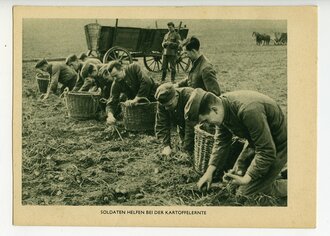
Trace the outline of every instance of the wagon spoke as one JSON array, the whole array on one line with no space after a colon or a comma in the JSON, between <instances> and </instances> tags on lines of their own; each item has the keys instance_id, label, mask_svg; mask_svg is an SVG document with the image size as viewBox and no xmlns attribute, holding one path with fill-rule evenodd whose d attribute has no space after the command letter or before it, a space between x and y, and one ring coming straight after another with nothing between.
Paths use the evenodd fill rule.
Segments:
<instances>
[{"instance_id":1,"label":"wagon spoke","mask_svg":"<svg viewBox=\"0 0 330 236\"><path fill-rule=\"evenodd\" d=\"M155 72L159 72L161 71L162 63L161 58L162 60L161 55L148 55L144 56L144 64L149 71Z\"/></svg>"},{"instance_id":2,"label":"wagon spoke","mask_svg":"<svg viewBox=\"0 0 330 236\"><path fill-rule=\"evenodd\" d=\"M149 66L151 67L156 61L152 61Z\"/></svg>"},{"instance_id":3,"label":"wagon spoke","mask_svg":"<svg viewBox=\"0 0 330 236\"><path fill-rule=\"evenodd\" d=\"M119 59L120 60L122 60L125 55L126 54L122 54Z\"/></svg>"},{"instance_id":4,"label":"wagon spoke","mask_svg":"<svg viewBox=\"0 0 330 236\"><path fill-rule=\"evenodd\" d=\"M112 56L110 55L112 54L109 54L109 58L112 58L110 59L115 60L116 58Z\"/></svg>"},{"instance_id":5,"label":"wagon spoke","mask_svg":"<svg viewBox=\"0 0 330 236\"><path fill-rule=\"evenodd\" d=\"M184 69L181 63L179 63L179 65L182 69L184 72Z\"/></svg>"},{"instance_id":6,"label":"wagon spoke","mask_svg":"<svg viewBox=\"0 0 330 236\"><path fill-rule=\"evenodd\" d=\"M187 67L188 63L187 63L182 60L181 60L179 64L181 65L181 63L185 64Z\"/></svg>"},{"instance_id":7,"label":"wagon spoke","mask_svg":"<svg viewBox=\"0 0 330 236\"><path fill-rule=\"evenodd\" d=\"M109 61L114 60L127 60L130 64L132 61L132 59L130 54L126 49L118 47L114 47L114 48L109 49L105 55L103 59L103 62L106 63Z\"/></svg>"}]
</instances>

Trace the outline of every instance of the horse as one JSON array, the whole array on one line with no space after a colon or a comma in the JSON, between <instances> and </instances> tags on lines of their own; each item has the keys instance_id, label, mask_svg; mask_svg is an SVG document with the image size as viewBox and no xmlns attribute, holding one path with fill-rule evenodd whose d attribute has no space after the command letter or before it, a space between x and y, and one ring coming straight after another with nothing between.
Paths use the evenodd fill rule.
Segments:
<instances>
[{"instance_id":1,"label":"horse","mask_svg":"<svg viewBox=\"0 0 330 236\"><path fill-rule=\"evenodd\" d=\"M262 43L262 39L261 34L257 32L253 32L252 35L252 37L255 37L256 41L256 45L261 45Z\"/></svg>"},{"instance_id":2,"label":"horse","mask_svg":"<svg viewBox=\"0 0 330 236\"><path fill-rule=\"evenodd\" d=\"M270 36L266 34L261 34L257 32L253 32L252 34L253 35L251 36L256 38L256 45L261 45L261 46L265 45L269 45L270 40Z\"/></svg>"},{"instance_id":3,"label":"horse","mask_svg":"<svg viewBox=\"0 0 330 236\"><path fill-rule=\"evenodd\" d=\"M270 35L264 34L262 34L262 38L264 45L269 45L270 39L271 39Z\"/></svg>"}]
</instances>

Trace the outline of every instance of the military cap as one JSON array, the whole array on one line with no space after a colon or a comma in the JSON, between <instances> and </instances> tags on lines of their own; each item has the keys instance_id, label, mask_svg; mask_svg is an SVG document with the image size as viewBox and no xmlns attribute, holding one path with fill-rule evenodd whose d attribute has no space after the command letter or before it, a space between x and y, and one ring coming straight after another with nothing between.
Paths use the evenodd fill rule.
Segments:
<instances>
[{"instance_id":1,"label":"military cap","mask_svg":"<svg viewBox=\"0 0 330 236\"><path fill-rule=\"evenodd\" d=\"M78 59L82 60L82 61L89 56L85 55L87 54L83 52L84 53L80 53L78 57Z\"/></svg>"},{"instance_id":2,"label":"military cap","mask_svg":"<svg viewBox=\"0 0 330 236\"><path fill-rule=\"evenodd\" d=\"M157 88L155 95L155 99L160 103L163 104L163 105L168 103L175 97L176 93L176 91L172 83L165 83L161 85Z\"/></svg>"},{"instance_id":3,"label":"military cap","mask_svg":"<svg viewBox=\"0 0 330 236\"><path fill-rule=\"evenodd\" d=\"M78 60L78 58L75 54L71 54L66 58L65 63L66 65L67 63L67 65L72 62Z\"/></svg>"},{"instance_id":4,"label":"military cap","mask_svg":"<svg viewBox=\"0 0 330 236\"><path fill-rule=\"evenodd\" d=\"M40 60L36 63L35 68L41 68L43 65L48 64L47 60L45 59L41 59L43 60Z\"/></svg>"},{"instance_id":5,"label":"military cap","mask_svg":"<svg viewBox=\"0 0 330 236\"><path fill-rule=\"evenodd\" d=\"M194 90L188 100L187 104L185 105L184 112L184 118L187 120L194 122L198 122L199 115L200 105L204 97L207 93L207 92L200 88L198 88Z\"/></svg>"},{"instance_id":6,"label":"military cap","mask_svg":"<svg viewBox=\"0 0 330 236\"><path fill-rule=\"evenodd\" d=\"M169 22L168 21L167 26L171 26L175 27L174 23L173 22Z\"/></svg>"}]
</instances>

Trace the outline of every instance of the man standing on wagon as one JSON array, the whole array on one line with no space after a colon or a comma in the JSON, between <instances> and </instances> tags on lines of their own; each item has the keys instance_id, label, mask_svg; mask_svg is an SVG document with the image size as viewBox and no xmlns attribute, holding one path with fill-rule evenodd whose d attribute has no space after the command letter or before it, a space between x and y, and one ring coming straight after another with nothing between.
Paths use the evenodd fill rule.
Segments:
<instances>
[{"instance_id":1,"label":"man standing on wagon","mask_svg":"<svg viewBox=\"0 0 330 236\"><path fill-rule=\"evenodd\" d=\"M181 38L179 33L175 31L175 27L173 22L169 22L167 25L169 30L169 32L165 35L162 44L163 50L163 54L162 61L163 59L162 70L162 75L161 82L165 81L167 73L168 65L169 64L170 64L171 76L171 81L173 82L175 81L176 69L176 63L178 50L180 43Z\"/></svg>"},{"instance_id":2,"label":"man standing on wagon","mask_svg":"<svg viewBox=\"0 0 330 236\"><path fill-rule=\"evenodd\" d=\"M150 101L154 101L154 95L156 90L158 86L151 77L146 74L141 68L138 64L133 63L124 68L119 61L111 61L108 65L108 70L110 74L114 79L114 81L111 88L110 95L107 105L106 111L108 116L107 121L110 125L111 124L115 123L116 119L120 113L120 106L119 106L121 94L125 94L128 99L127 103L132 105L138 102L142 98L146 98Z\"/></svg>"},{"instance_id":3,"label":"man standing on wagon","mask_svg":"<svg viewBox=\"0 0 330 236\"><path fill-rule=\"evenodd\" d=\"M200 89L195 89L185 107L185 118L191 121L207 122L215 125L219 127L216 132L214 141L214 145L207 170L197 184L200 189L206 184L209 189L214 172L218 168L222 169L230 157L229 152L231 141L233 135L247 139L250 147L253 147L254 151L250 160L250 163L245 160L246 155L240 155L232 170L224 175L224 181L232 180L232 184L238 185L237 194L246 196L261 193L278 197L282 197L287 196L287 180L277 178L287 163L287 125L286 118L278 104L268 96L252 91L235 91L226 93L219 97L213 94Z\"/></svg>"},{"instance_id":4,"label":"man standing on wagon","mask_svg":"<svg viewBox=\"0 0 330 236\"><path fill-rule=\"evenodd\" d=\"M216 72L213 67L213 66L209 61L200 51L200 41L196 37L192 36L193 37L189 38L183 43L184 51L189 58L192 62L192 67L187 78L179 82L174 86L181 87L185 87L200 88L206 91L211 92L219 97L220 93L220 87L216 76Z\"/></svg>"}]
</instances>

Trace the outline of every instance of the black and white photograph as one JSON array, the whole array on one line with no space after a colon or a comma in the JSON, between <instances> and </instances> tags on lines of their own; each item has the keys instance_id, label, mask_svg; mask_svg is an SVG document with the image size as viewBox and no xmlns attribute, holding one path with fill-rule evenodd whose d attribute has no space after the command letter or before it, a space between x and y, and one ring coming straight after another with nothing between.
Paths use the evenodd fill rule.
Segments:
<instances>
[{"instance_id":1,"label":"black and white photograph","mask_svg":"<svg viewBox=\"0 0 330 236\"><path fill-rule=\"evenodd\" d=\"M254 207L272 209L285 209L289 207L291 167L288 152L288 47L292 41L288 26L288 20L282 17L269 19L263 18L211 18L149 17L144 19L131 17L103 17L93 14L82 17L23 17L21 23L21 69L19 90L21 98L20 108L21 118L21 155L19 171L20 191L16 196L21 207L99 207L98 215L118 217L125 215L155 215L191 217L201 217L208 214L207 208L231 207L236 210Z\"/></svg>"},{"instance_id":2,"label":"black and white photograph","mask_svg":"<svg viewBox=\"0 0 330 236\"><path fill-rule=\"evenodd\" d=\"M287 136L286 119L287 97L287 34L286 21L245 20L160 20L112 19L104 20L82 19L23 19L23 159L22 204L49 205L210 205L254 206L259 205L286 206L287 161ZM196 117L202 112L202 120L188 121L185 117L195 104L194 98L205 92L209 100L195 101L206 106L192 111ZM221 126L221 118L226 123L215 138L215 125ZM237 187L245 191L236 194ZM209 107L212 112L200 111ZM208 174L212 168L214 174Z\"/></svg>"}]
</instances>

